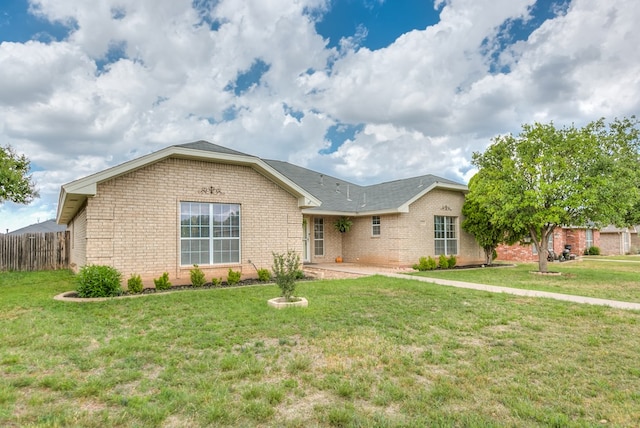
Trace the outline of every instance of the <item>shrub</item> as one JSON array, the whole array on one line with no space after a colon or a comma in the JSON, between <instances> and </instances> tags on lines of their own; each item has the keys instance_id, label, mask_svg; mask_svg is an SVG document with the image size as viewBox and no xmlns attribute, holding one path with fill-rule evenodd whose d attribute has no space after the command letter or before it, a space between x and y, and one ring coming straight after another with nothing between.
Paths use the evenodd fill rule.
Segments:
<instances>
[{"instance_id":1,"label":"shrub","mask_svg":"<svg viewBox=\"0 0 640 428\"><path fill-rule=\"evenodd\" d=\"M137 294L142 292L143 290L143 286L142 281L140 275L138 275L132 274L130 278L128 279L127 283L128 291L131 293Z\"/></svg>"},{"instance_id":2,"label":"shrub","mask_svg":"<svg viewBox=\"0 0 640 428\"><path fill-rule=\"evenodd\" d=\"M600 255L600 251L599 247L595 246L590 246L585 252L586 255Z\"/></svg>"},{"instance_id":3,"label":"shrub","mask_svg":"<svg viewBox=\"0 0 640 428\"><path fill-rule=\"evenodd\" d=\"M120 283L121 277L120 272L111 266L97 265L88 265L81 268L77 277L77 290L78 296L86 298L89 297L110 297L120 295L123 291Z\"/></svg>"},{"instance_id":4,"label":"shrub","mask_svg":"<svg viewBox=\"0 0 640 428\"><path fill-rule=\"evenodd\" d=\"M194 264L194 268L190 270L190 274L191 284L195 287L202 287L205 283L206 282L205 275L199 268L197 264Z\"/></svg>"},{"instance_id":5,"label":"shrub","mask_svg":"<svg viewBox=\"0 0 640 428\"><path fill-rule=\"evenodd\" d=\"M230 267L229 269L227 279L227 283L230 285L234 285L240 283L241 273L240 271L233 271Z\"/></svg>"},{"instance_id":6,"label":"shrub","mask_svg":"<svg viewBox=\"0 0 640 428\"><path fill-rule=\"evenodd\" d=\"M413 265L412 267L415 271L416 270L420 271L427 270L423 268L426 266L426 257L420 257L418 263Z\"/></svg>"},{"instance_id":7,"label":"shrub","mask_svg":"<svg viewBox=\"0 0 640 428\"><path fill-rule=\"evenodd\" d=\"M437 267L437 263L435 259L433 257L429 256L427 259L427 270L435 270Z\"/></svg>"},{"instance_id":8,"label":"shrub","mask_svg":"<svg viewBox=\"0 0 640 428\"><path fill-rule=\"evenodd\" d=\"M213 277L211 281L211 285L214 287L217 287L221 285L222 281L222 279L220 278Z\"/></svg>"},{"instance_id":9,"label":"shrub","mask_svg":"<svg viewBox=\"0 0 640 428\"><path fill-rule=\"evenodd\" d=\"M299 255L294 250L288 250L287 255L273 252L273 265L272 269L275 279L275 281L281 291L281 296L287 301L291 301L294 293L296 284L295 282L298 277L300 271L299 267L300 261Z\"/></svg>"},{"instance_id":10,"label":"shrub","mask_svg":"<svg viewBox=\"0 0 640 428\"><path fill-rule=\"evenodd\" d=\"M154 279L154 283L157 290L166 290L170 288L172 284L169 280L167 271L166 273L165 271L158 279Z\"/></svg>"},{"instance_id":11,"label":"shrub","mask_svg":"<svg viewBox=\"0 0 640 428\"><path fill-rule=\"evenodd\" d=\"M451 255L448 259L448 267L449 269L453 269L455 267L457 263L457 259L455 255Z\"/></svg>"},{"instance_id":12,"label":"shrub","mask_svg":"<svg viewBox=\"0 0 640 428\"><path fill-rule=\"evenodd\" d=\"M446 256L443 254L442 253L439 257L438 263L438 267L442 269L448 269L449 267L449 262L447 256Z\"/></svg>"},{"instance_id":13,"label":"shrub","mask_svg":"<svg viewBox=\"0 0 640 428\"><path fill-rule=\"evenodd\" d=\"M264 282L266 282L270 280L271 278L271 274L269 270L264 268L262 269L258 269L257 272L259 281Z\"/></svg>"},{"instance_id":14,"label":"shrub","mask_svg":"<svg viewBox=\"0 0 640 428\"><path fill-rule=\"evenodd\" d=\"M423 256L419 258L419 260L418 264L413 265L413 269L421 271L433 270L436 269L437 265L436 261L430 255L428 258Z\"/></svg>"}]
</instances>

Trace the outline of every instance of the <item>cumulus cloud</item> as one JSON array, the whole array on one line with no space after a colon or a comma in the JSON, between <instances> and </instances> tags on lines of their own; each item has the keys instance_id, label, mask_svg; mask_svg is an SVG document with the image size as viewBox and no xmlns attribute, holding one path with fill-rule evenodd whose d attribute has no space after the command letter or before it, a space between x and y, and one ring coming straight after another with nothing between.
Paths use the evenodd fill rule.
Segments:
<instances>
[{"instance_id":1,"label":"cumulus cloud","mask_svg":"<svg viewBox=\"0 0 640 428\"><path fill-rule=\"evenodd\" d=\"M364 184L429 173L466 182L473 172L469 162L473 151L482 150L496 134L519 131L521 125L535 120L582 124L603 116L610 118L636 114L640 106L640 63L637 51L640 35L633 27L640 17L640 8L634 0L613 1L574 0L523 38L509 39L511 28L530 21L535 0L440 0L433 2L441 20L432 26L407 32L383 49L371 50L365 46L367 27L361 26L334 49L316 30L315 24L331 6L330 0L241 0L144 0L136 1L30 0L30 11L42 19L67 25L68 36L55 42L0 43L0 144L10 144L33 160L42 197L30 207L1 206L0 212L10 230L27 224L46 213L54 214L60 184L172 144L204 139L265 158L285 160ZM356 130L343 141L329 141L330 131L338 125Z\"/></svg>"}]
</instances>

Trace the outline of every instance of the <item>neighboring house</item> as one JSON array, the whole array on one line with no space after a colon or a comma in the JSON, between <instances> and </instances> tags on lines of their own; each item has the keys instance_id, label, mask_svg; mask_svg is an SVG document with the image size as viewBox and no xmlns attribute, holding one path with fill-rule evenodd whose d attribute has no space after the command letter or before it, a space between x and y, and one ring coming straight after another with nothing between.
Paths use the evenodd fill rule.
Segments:
<instances>
[{"instance_id":1,"label":"neighboring house","mask_svg":"<svg viewBox=\"0 0 640 428\"><path fill-rule=\"evenodd\" d=\"M6 235L21 235L29 233L39 233L60 232L64 232L67 226L56 223L57 220L51 219L46 221L34 224L10 232Z\"/></svg>"},{"instance_id":2,"label":"neighboring house","mask_svg":"<svg viewBox=\"0 0 640 428\"><path fill-rule=\"evenodd\" d=\"M640 240L638 236L638 226L634 226L621 228L611 225L604 228L600 231L600 249L602 255L610 255L637 254L640 248Z\"/></svg>"},{"instance_id":3,"label":"neighboring house","mask_svg":"<svg viewBox=\"0 0 640 428\"><path fill-rule=\"evenodd\" d=\"M600 247L602 238L601 231L591 228L569 227L556 227L548 243L548 249L553 250L557 254L562 254L566 244L571 246L571 253L578 256L584 254L586 249L592 246ZM534 245L530 243L521 243L512 245L500 245L496 250L498 255L497 260L509 261L536 262L539 260L538 254Z\"/></svg>"},{"instance_id":4,"label":"neighboring house","mask_svg":"<svg viewBox=\"0 0 640 428\"><path fill-rule=\"evenodd\" d=\"M305 263L327 263L342 255L344 261L394 266L412 266L422 256L457 255L459 265L482 262L482 252L473 237L461 229L461 211L467 186L452 181L429 175L367 186L360 186L281 161L265 160L203 141L172 146L64 185L60 193L57 222L66 225L71 235L71 268L76 269L87 264L106 264L118 268L126 279L132 274L140 274L147 283L167 271L176 282L188 283L190 269L197 263L205 272L209 280L212 276L225 278L229 269L240 270L244 277L256 277L255 268L271 268L274 252L297 251ZM343 215L354 221L350 232L338 233L332 224Z\"/></svg>"}]
</instances>

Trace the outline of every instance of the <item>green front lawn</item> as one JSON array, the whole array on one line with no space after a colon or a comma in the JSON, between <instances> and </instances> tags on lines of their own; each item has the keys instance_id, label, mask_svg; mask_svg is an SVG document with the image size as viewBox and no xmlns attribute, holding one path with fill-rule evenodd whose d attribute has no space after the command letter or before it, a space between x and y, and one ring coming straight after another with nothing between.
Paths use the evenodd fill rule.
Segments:
<instances>
[{"instance_id":1,"label":"green front lawn","mask_svg":"<svg viewBox=\"0 0 640 428\"><path fill-rule=\"evenodd\" d=\"M629 256L620 260L604 258L589 258L581 261L561 262L549 263L548 270L563 273L559 276L544 276L531 273L538 270L538 264L520 264L515 267L440 270L411 273L414 275L501 286L544 291L632 302L640 302L640 258Z\"/></svg>"},{"instance_id":2,"label":"green front lawn","mask_svg":"<svg viewBox=\"0 0 640 428\"><path fill-rule=\"evenodd\" d=\"M640 312L451 288L414 281L381 277L299 283L299 294L309 299L309 307L280 310L267 307L266 300L278 294L276 285L243 288L188 291L95 303L58 302L51 299L55 294L73 289L71 274L60 272L0 273L0 426L170 426L260 426L267 427L352 426L391 427L420 426L508 427L561 426L638 426L640 419ZM611 282L617 282L615 272L610 274Z\"/></svg>"}]
</instances>

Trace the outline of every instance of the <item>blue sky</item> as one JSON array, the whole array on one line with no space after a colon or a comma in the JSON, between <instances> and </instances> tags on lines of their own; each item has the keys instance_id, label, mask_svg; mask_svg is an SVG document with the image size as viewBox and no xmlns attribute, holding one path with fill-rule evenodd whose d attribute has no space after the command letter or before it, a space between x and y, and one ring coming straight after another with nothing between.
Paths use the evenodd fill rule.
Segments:
<instances>
[{"instance_id":1,"label":"blue sky","mask_svg":"<svg viewBox=\"0 0 640 428\"><path fill-rule=\"evenodd\" d=\"M495 135L518 131L523 123L554 121L558 125L639 114L640 37L635 25L640 19L640 7L635 0L604 2L596 0L439 0L435 1L383 0L139 0L130 3L119 0L4 0L0 5L0 145L10 145L30 158L41 197L29 206L6 203L0 206L0 230L17 228L55 217L60 185L166 146L202 139L265 158L284 160L362 184L431 173L464 183L475 173L470 163L472 152L483 150Z\"/></svg>"},{"instance_id":2,"label":"blue sky","mask_svg":"<svg viewBox=\"0 0 640 428\"><path fill-rule=\"evenodd\" d=\"M4 41L19 42L25 42L33 39L46 41L53 40L61 40L69 34L69 28L59 23L53 23L35 16L29 12L29 2L25 0L4 0L0 5L0 40Z\"/></svg>"}]
</instances>

